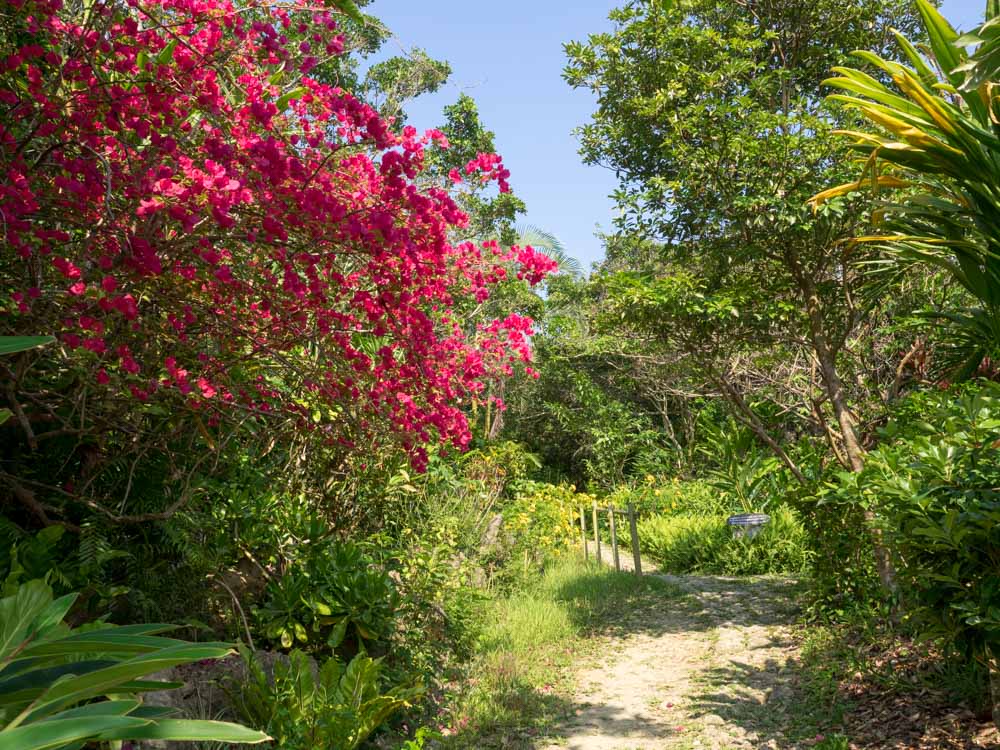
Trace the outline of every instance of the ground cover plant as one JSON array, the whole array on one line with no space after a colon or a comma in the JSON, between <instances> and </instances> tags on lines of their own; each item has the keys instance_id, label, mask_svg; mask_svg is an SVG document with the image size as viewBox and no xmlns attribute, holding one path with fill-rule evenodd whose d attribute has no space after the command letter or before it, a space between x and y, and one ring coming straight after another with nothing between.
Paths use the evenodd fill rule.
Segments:
<instances>
[{"instance_id":1,"label":"ground cover plant","mask_svg":"<svg viewBox=\"0 0 1000 750\"><path fill-rule=\"evenodd\" d=\"M735 536L724 515L665 515L643 519L638 525L641 550L663 571L671 573L703 573L727 575L800 575L808 570L810 558L805 538L806 532L795 512L785 506L772 511L770 522L752 538Z\"/></svg>"}]
</instances>

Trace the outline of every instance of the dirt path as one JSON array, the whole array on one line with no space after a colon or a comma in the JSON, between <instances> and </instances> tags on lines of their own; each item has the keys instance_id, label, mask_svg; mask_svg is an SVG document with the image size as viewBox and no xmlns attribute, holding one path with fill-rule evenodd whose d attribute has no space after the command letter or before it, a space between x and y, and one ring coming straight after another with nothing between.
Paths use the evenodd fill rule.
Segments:
<instances>
[{"instance_id":1,"label":"dirt path","mask_svg":"<svg viewBox=\"0 0 1000 750\"><path fill-rule=\"evenodd\" d=\"M542 746L547 750L561 748L572 750L722 750L750 748L779 748L789 750L799 747L785 732L796 720L788 708L797 686L789 662L797 651L790 632L795 618L791 581L691 576L679 577L661 576L685 592L645 610L622 614L621 637L608 638L601 666L580 672L573 714L560 729L560 739Z\"/></svg>"}]
</instances>

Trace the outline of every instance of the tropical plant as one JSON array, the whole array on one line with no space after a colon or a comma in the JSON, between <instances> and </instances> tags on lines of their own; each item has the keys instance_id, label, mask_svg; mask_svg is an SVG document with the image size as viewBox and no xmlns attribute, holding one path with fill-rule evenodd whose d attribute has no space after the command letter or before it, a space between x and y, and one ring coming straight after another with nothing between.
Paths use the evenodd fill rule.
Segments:
<instances>
[{"instance_id":1,"label":"tropical plant","mask_svg":"<svg viewBox=\"0 0 1000 750\"><path fill-rule=\"evenodd\" d=\"M930 46L917 46L897 32L896 41L909 66L864 51L856 54L874 69L872 74L850 67L834 68L838 75L825 83L842 91L829 99L858 110L877 131L844 130L842 134L850 138L865 167L857 180L821 192L810 201L815 208L841 195L862 191L881 197L874 216L883 223L877 234L858 238L860 242L873 244L885 252L875 269L882 272L883 288L914 262L945 272L975 303L969 306L923 313L945 330L946 343L938 353L939 367L953 378L970 378L985 362L998 360L1000 348L1000 207L994 197L1000 185L1000 142L996 126L998 109L993 91L1000 74L1000 4L991 0L987 9L989 20L974 34L961 37L929 0L916 0Z\"/></svg>"},{"instance_id":2,"label":"tropical plant","mask_svg":"<svg viewBox=\"0 0 1000 750\"><path fill-rule=\"evenodd\" d=\"M891 424L884 432L885 443L871 454L863 473L841 475L839 492L852 495L873 507L895 554L908 616L924 636L937 639L991 668L995 722L1000 726L1000 505L1000 386L990 383L967 395L941 394L929 402L925 397L925 418L908 424Z\"/></svg>"},{"instance_id":3,"label":"tropical plant","mask_svg":"<svg viewBox=\"0 0 1000 750\"><path fill-rule=\"evenodd\" d=\"M519 485L515 498L507 507L504 514L506 530L514 537L512 554L516 557L520 553L534 561L540 561L579 543L579 508L585 508L588 512L595 498L592 494L577 493L575 486L562 484L558 485L536 482L524 482Z\"/></svg>"},{"instance_id":4,"label":"tropical plant","mask_svg":"<svg viewBox=\"0 0 1000 750\"><path fill-rule=\"evenodd\" d=\"M19 586L13 595L0 599L0 749L5 750L52 750L81 747L86 743L128 740L221 741L237 743L259 743L270 739L266 734L231 723L171 718L171 710L143 705L138 696L147 691L170 689L179 685L143 679L158 671L203 660L221 658L234 652L230 645L219 643L194 644L159 636L173 626L154 624L116 627L103 622L72 628L63 621L77 597L73 593L54 600L51 588L36 579Z\"/></svg>"},{"instance_id":5,"label":"tropical plant","mask_svg":"<svg viewBox=\"0 0 1000 750\"><path fill-rule=\"evenodd\" d=\"M258 612L266 635L287 649L298 643L315 648L322 645L337 649L347 637L352 639L351 646L356 649L386 639L391 631L396 597L395 590L386 573L356 545L344 542L325 543L311 542L306 545L301 558L293 562L283 575L269 584L265 602Z\"/></svg>"},{"instance_id":6,"label":"tropical plant","mask_svg":"<svg viewBox=\"0 0 1000 750\"><path fill-rule=\"evenodd\" d=\"M811 557L808 548L806 533L799 516L787 506L773 510L771 522L752 538L735 538L723 515L685 515L655 516L641 520L638 526L641 548L662 570L672 573L700 573L732 575L799 574L807 570Z\"/></svg>"},{"instance_id":7,"label":"tropical plant","mask_svg":"<svg viewBox=\"0 0 1000 750\"><path fill-rule=\"evenodd\" d=\"M286 661L280 660L275 663L273 676L269 677L249 648L239 647L248 671L247 681L232 686L231 693L236 710L247 723L269 733L281 750L354 750L392 715L410 706L425 691L420 687L398 687L383 693L380 688L381 662L362 654L355 657L346 666L336 658L330 658L318 669L305 653L294 649Z\"/></svg>"},{"instance_id":8,"label":"tropical plant","mask_svg":"<svg viewBox=\"0 0 1000 750\"><path fill-rule=\"evenodd\" d=\"M777 458L764 451L755 443L752 433L740 429L733 421L724 428L714 431L709 437L708 442L702 449L707 461L714 461L718 464L707 472L708 482L727 497L732 508L740 510L744 513L760 513L765 511L773 498L776 482L776 474L780 471L781 465Z\"/></svg>"}]
</instances>

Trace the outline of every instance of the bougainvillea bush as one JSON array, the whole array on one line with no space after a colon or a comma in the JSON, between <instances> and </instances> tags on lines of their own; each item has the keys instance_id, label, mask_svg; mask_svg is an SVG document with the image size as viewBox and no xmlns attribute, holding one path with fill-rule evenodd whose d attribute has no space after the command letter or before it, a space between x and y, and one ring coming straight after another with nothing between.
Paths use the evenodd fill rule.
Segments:
<instances>
[{"instance_id":1,"label":"bougainvillea bush","mask_svg":"<svg viewBox=\"0 0 1000 750\"><path fill-rule=\"evenodd\" d=\"M161 517L189 495L192 460L205 471L227 451L229 436L250 430L266 449L284 435L323 446L329 456L399 444L419 468L430 441L464 447L471 437L463 408L483 392L487 380L509 374L529 358L530 320L516 316L474 326L452 313L459 298L487 299L493 286L512 274L536 284L555 264L530 249L448 241L468 221L439 180L421 179L426 152L448 146L441 132L400 128L336 84L332 63L342 51L336 4L162 0L76 2L11 0L0 13L0 227L5 245L0 261L0 334L53 333L61 345L0 362L12 418L3 426L6 463L0 481L37 518L74 523L69 507L81 505L118 520L130 519L128 493L150 476L149 467L137 477L136 462L159 466L165 505L141 517ZM505 192L509 175L498 155L482 154L448 180L477 186L493 181ZM60 457L41 474L24 458L40 451Z\"/></svg>"}]
</instances>

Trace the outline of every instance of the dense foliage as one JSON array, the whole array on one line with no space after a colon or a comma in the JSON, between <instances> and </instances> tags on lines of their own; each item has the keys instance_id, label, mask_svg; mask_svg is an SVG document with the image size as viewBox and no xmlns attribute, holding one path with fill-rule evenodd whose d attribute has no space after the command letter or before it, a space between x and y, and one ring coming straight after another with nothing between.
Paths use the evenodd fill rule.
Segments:
<instances>
[{"instance_id":1,"label":"dense foliage","mask_svg":"<svg viewBox=\"0 0 1000 750\"><path fill-rule=\"evenodd\" d=\"M13 496L44 523L52 517L76 524L81 510L98 511L118 521L163 517L190 500L198 473L208 473L233 436L267 431L271 438L310 435L309 444L343 457L358 445L400 444L418 467L426 464L426 443L438 440L463 448L471 438L463 403L483 392L485 382L529 358L530 320L514 314L477 322L471 331L452 310L458 297L483 301L508 273L537 283L555 264L530 249L451 242L450 231L469 222L443 184L422 181L427 149L449 147L441 131L394 130L372 107L327 80L322 62L342 51L337 12L295 5L170 2L128 6L25 3L3 19L7 55L2 79L5 252L2 268L6 333L55 333L62 343L57 353L20 358L4 368L14 417L7 426L5 482ZM160 508L146 514L129 511L135 468L173 478ZM478 184L494 179L506 193L508 173L499 156L479 152L451 176ZM39 451L62 470L55 476L37 471Z\"/></svg>"},{"instance_id":2,"label":"dense foliage","mask_svg":"<svg viewBox=\"0 0 1000 750\"><path fill-rule=\"evenodd\" d=\"M699 573L730 575L799 575L807 570L809 562L804 529L793 511L782 507L774 512L769 523L754 537L735 537L724 516L681 514L655 517L644 520L639 526L640 546L661 569L674 574Z\"/></svg>"},{"instance_id":3,"label":"dense foliage","mask_svg":"<svg viewBox=\"0 0 1000 750\"><path fill-rule=\"evenodd\" d=\"M268 742L275 748L452 747L508 746L525 717L553 718L552 670L566 666L578 636L664 582L614 575L580 559L581 515L629 506L637 511L640 552L664 572L802 577L809 621L924 638L980 692L989 671L1000 723L999 391L994 382L1000 341L1000 213L999 1L989 0L986 25L962 38L927 0L633 1L610 13L611 30L566 44L566 82L595 95L595 114L578 132L583 162L614 170L619 220L603 240L607 256L587 274L550 231L517 223L526 208L471 95L444 108L440 128L418 131L405 114L412 97L440 89L452 69L419 48L387 57L388 29L359 2L184 0L16 0L0 12L0 218L0 632L0 745L59 749L145 738ZM174 667L221 702L179 706L181 718L141 702L153 671ZM769 514L758 535L733 533L731 514ZM188 641L163 637L161 621L177 622Z\"/></svg>"}]
</instances>

